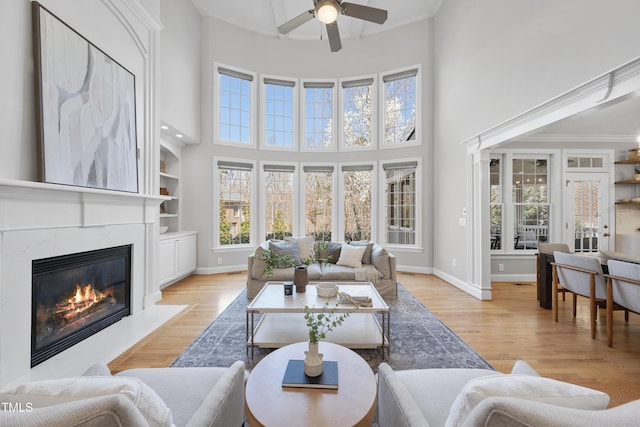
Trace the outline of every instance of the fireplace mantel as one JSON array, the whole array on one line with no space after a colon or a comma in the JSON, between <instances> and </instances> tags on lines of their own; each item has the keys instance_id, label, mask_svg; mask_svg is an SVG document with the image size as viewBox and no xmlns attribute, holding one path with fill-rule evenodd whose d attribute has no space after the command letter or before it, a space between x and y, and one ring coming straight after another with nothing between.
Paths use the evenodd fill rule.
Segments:
<instances>
[{"instance_id":1,"label":"fireplace mantel","mask_svg":"<svg viewBox=\"0 0 640 427\"><path fill-rule=\"evenodd\" d=\"M112 191L97 189L36 182L0 179L0 202L4 207L0 211L0 231L19 230L72 226L85 227L132 223L156 223L159 204L169 198L162 196ZM139 217L141 207L143 216Z\"/></svg>"},{"instance_id":2,"label":"fireplace mantel","mask_svg":"<svg viewBox=\"0 0 640 427\"><path fill-rule=\"evenodd\" d=\"M24 181L0 180L0 385L29 374L30 370L31 286L32 261L39 259L123 245L132 245L131 282L131 314L141 313L161 299L158 275L158 229L159 205L166 197ZM74 346L59 355L64 356L78 351Z\"/></svg>"}]
</instances>

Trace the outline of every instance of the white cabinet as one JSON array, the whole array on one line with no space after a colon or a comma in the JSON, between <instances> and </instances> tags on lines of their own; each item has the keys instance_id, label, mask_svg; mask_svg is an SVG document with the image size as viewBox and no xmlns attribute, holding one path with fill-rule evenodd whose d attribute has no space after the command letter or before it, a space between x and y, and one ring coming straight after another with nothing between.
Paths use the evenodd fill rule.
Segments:
<instances>
[{"instance_id":1,"label":"white cabinet","mask_svg":"<svg viewBox=\"0 0 640 427\"><path fill-rule=\"evenodd\" d=\"M159 245L159 278L161 287L168 285L192 273L196 269L197 235L195 232L179 232L177 233L169 233L161 235Z\"/></svg>"}]
</instances>

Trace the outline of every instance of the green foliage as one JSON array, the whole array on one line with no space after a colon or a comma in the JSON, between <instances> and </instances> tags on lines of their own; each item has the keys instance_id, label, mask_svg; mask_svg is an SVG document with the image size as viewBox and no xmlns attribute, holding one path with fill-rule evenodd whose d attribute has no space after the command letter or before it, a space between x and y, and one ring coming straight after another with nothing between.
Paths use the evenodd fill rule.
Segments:
<instances>
[{"instance_id":1,"label":"green foliage","mask_svg":"<svg viewBox=\"0 0 640 427\"><path fill-rule=\"evenodd\" d=\"M268 279L273 275L274 270L278 268L287 268L295 266L295 259L285 254L280 253L265 249L261 255L261 260L266 263L265 274Z\"/></svg>"},{"instance_id":2,"label":"green foliage","mask_svg":"<svg viewBox=\"0 0 640 427\"><path fill-rule=\"evenodd\" d=\"M231 233L230 235L231 224L227 218L226 215L225 201L221 193L220 198L220 210L219 214L220 226L219 231L220 229L220 244L223 245L230 244L231 240Z\"/></svg>"},{"instance_id":3,"label":"green foliage","mask_svg":"<svg viewBox=\"0 0 640 427\"><path fill-rule=\"evenodd\" d=\"M329 304L328 302L323 306L321 311L317 312L312 311L310 307L305 305L304 309L306 324L309 329L309 342L313 344L317 343L319 339L326 339L326 334L342 324L350 315L353 310L350 312L343 313L337 316L334 308L329 308ZM339 306L336 303L336 308ZM357 306L353 309L356 310Z\"/></svg>"}]
</instances>

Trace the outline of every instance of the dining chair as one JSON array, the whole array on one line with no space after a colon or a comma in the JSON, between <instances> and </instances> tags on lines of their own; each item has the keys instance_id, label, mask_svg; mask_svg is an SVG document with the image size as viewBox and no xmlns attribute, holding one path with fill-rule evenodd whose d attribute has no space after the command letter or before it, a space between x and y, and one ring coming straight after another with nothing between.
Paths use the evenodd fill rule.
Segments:
<instances>
[{"instance_id":1,"label":"dining chair","mask_svg":"<svg viewBox=\"0 0 640 427\"><path fill-rule=\"evenodd\" d=\"M595 340L596 328L597 305L606 301L606 283L603 273L601 264L598 258L586 255L567 253L558 251L554 251L553 273L553 309L555 322L558 322L558 288L560 282L566 291L573 293L573 316L576 316L577 295L588 298L590 301L590 309L591 337Z\"/></svg>"},{"instance_id":2,"label":"dining chair","mask_svg":"<svg viewBox=\"0 0 640 427\"><path fill-rule=\"evenodd\" d=\"M612 348L613 328L613 311L616 309L625 309L625 322L628 322L629 316L629 310L640 315L640 264L610 259L607 263L608 267L608 272L605 276L607 279L607 330L608 346Z\"/></svg>"},{"instance_id":3,"label":"dining chair","mask_svg":"<svg viewBox=\"0 0 640 427\"><path fill-rule=\"evenodd\" d=\"M537 278L540 274L540 254L552 254L556 251L567 253L571 253L568 244L562 243L538 243L538 251L536 254ZM566 290L562 287L562 283L559 283L558 292L562 293L562 300L565 301L565 296ZM540 298L540 287L538 287L538 301Z\"/></svg>"}]
</instances>

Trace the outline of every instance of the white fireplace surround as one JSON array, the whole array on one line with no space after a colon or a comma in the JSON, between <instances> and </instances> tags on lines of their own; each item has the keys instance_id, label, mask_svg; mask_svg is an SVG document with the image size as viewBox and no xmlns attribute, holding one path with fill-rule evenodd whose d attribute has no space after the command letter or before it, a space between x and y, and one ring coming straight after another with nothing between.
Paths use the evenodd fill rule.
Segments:
<instances>
[{"instance_id":1,"label":"white fireplace surround","mask_svg":"<svg viewBox=\"0 0 640 427\"><path fill-rule=\"evenodd\" d=\"M0 386L30 373L32 265L33 260L123 245L132 244L131 301L131 311L134 316L151 306L161 298L156 271L158 235L157 225L158 207L163 198L158 196L149 196L30 182L0 180ZM119 344L108 338L103 344L102 354ZM77 345L60 354L78 352ZM89 357L86 363L96 362Z\"/></svg>"}]
</instances>

